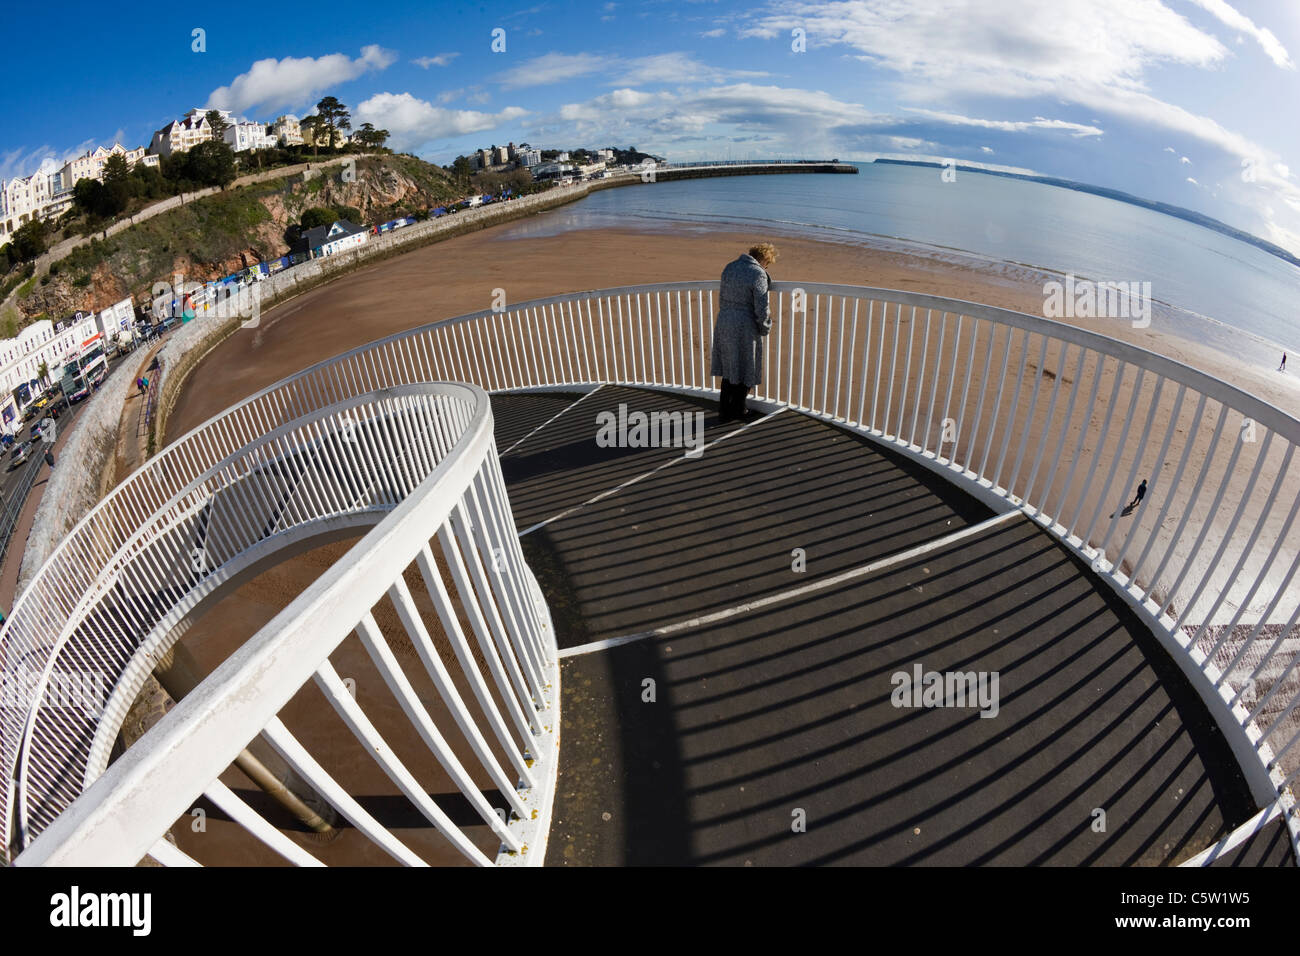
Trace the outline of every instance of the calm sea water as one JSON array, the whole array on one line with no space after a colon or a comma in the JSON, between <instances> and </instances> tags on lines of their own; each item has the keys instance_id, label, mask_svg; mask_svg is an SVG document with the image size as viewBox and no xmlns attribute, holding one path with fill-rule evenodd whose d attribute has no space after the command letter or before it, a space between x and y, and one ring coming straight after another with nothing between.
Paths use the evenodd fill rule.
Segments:
<instances>
[{"instance_id":1,"label":"calm sea water","mask_svg":"<svg viewBox=\"0 0 1300 956\"><path fill-rule=\"evenodd\" d=\"M600 191L568 207L507 227L506 238L556 235L570 230L608 227L697 232L734 227L896 249L999 271L1023 272L1022 266L1102 281L1150 281L1153 299L1173 307L1177 334L1241 352L1243 330L1255 340L1247 347L1263 361L1277 361L1276 350L1300 351L1300 268L1217 232L1137 206L1043 184L959 171L955 182L943 182L938 169L861 163L859 175L770 175L665 182Z\"/></svg>"}]
</instances>

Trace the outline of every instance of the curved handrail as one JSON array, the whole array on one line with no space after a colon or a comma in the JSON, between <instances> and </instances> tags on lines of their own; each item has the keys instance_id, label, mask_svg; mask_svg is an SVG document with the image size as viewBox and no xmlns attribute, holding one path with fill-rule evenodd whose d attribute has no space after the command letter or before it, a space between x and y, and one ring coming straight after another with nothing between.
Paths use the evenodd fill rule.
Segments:
<instances>
[{"instance_id":1,"label":"curved handrail","mask_svg":"<svg viewBox=\"0 0 1300 956\"><path fill-rule=\"evenodd\" d=\"M308 383L319 408L263 432L236 452L210 464L193 454L184 460L195 473L182 485L173 469L167 500L141 527L125 527L116 547L101 546L96 592L69 596L70 614L25 651L44 653L34 698L22 712L21 746L13 748L18 779L15 814L22 844L49 827L103 771L117 729L142 682L177 636L176 626L205 599L236 584L241 573L285 545L344 527L387 526L384 516L419 495L438 494L436 522L405 527L407 564L428 548L430 528L454 528L462 541L441 547L462 568L482 566L475 549L508 558L493 580L456 581L458 601L497 623L495 659L498 698L512 711L520 745L514 744L500 714L490 728L530 788L540 779L526 767L542 757L546 745L535 710L549 709L553 638L545 638L517 539L502 540L498 515L504 498L492 444L491 411L485 393L471 385L439 383L383 384L394 376L357 376L349 355L315 370L327 373ZM91 660L106 669L113 693L108 707L93 712L59 707L51 676ZM179 582L149 577L166 571L166 557L186 556L201 512L204 547L212 551L201 572L178 574ZM368 618L371 604L359 605L361 591L348 587L353 615L336 616L319 635L332 635L334 645ZM319 386L322 379L344 390L343 376L353 388L382 387L325 405L332 392ZM475 787L474 794L508 848L523 845L490 810ZM496 768L496 778L519 811L530 799ZM154 484L165 463L132 475L126 487ZM349 553L349 561L366 564L375 545L370 535ZM216 417L197 433L228 430L228 414ZM470 859L483 863L482 854L460 838L453 840ZM464 479L454 488L444 480L447 471ZM94 529L96 514L91 513L77 528ZM146 591L175 584L161 599ZM11 736L16 707L5 710ZM306 406L297 400L281 406L294 412ZM231 502L224 512L214 506L224 495ZM275 397L284 391L274 386L260 395ZM328 650L315 663L328 667ZM371 580L371 589L394 583ZM220 448L203 438L203 449ZM457 767L456 757L438 754ZM38 577L52 573L48 563Z\"/></svg>"},{"instance_id":2,"label":"curved handrail","mask_svg":"<svg viewBox=\"0 0 1300 956\"><path fill-rule=\"evenodd\" d=\"M266 553L281 550L286 542L321 533L321 526L364 527L375 523L400 500L397 496L372 494L381 475L366 471L367 458L342 455L346 423L350 423L354 443L394 411L394 400L420 400L438 396L468 405L472 396L456 386L428 385L399 387L335 403L307 419L289 422L264 435L190 481L109 557L101 571L101 586L82 596L53 644L44 670L32 689L35 698L24 733L18 778L25 787L33 760L46 762L46 777L84 761L81 787L90 784L107 766L110 748L131 704L153 666L179 636L179 614L232 587L244 569L255 565ZM123 655L95 663L112 669L112 696L98 714L50 715L63 740L92 739L86 754L32 746L41 706L49 706L50 680L71 640L102 602L109 602L118 583L125 579L141 580L178 556L181 562L181 594L133 619L143 636L133 645L123 635ZM266 477L279 478L291 455L323 454L328 451L338 458L332 466L355 469L346 477L357 493L332 501L311 500L293 493L286 495ZM237 495L244 520L280 493L284 506L271 523L261 527L234 520L211 508L218 496ZM201 570L191 563L192 575L185 574L185 560L197 561L192 552L172 547L193 530L205 513ZM304 505L286 522L288 508L297 498ZM298 476L299 488L307 471Z\"/></svg>"}]
</instances>

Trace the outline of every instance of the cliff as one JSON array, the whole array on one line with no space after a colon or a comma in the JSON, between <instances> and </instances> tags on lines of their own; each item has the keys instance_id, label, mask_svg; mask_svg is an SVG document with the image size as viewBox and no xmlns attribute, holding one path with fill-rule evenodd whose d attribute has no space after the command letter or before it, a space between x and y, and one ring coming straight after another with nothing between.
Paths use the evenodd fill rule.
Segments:
<instances>
[{"instance_id":1,"label":"cliff","mask_svg":"<svg viewBox=\"0 0 1300 956\"><path fill-rule=\"evenodd\" d=\"M18 318L9 317L18 328L43 317L57 320L77 311L97 311L133 294L139 303L149 297L153 283L181 274L188 281L212 281L259 262L287 255L286 229L312 207L351 207L360 210L363 222L372 223L419 212L459 197L463 192L440 167L407 155L358 156L354 170L336 165L231 188L184 204L103 239L96 237L59 260L15 302Z\"/></svg>"}]
</instances>

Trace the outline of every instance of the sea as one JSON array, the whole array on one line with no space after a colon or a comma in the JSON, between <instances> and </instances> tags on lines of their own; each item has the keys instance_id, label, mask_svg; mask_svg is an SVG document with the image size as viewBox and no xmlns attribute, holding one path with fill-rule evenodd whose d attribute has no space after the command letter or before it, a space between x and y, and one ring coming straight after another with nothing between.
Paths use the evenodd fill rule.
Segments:
<instances>
[{"instance_id":1,"label":"sea","mask_svg":"<svg viewBox=\"0 0 1300 956\"><path fill-rule=\"evenodd\" d=\"M509 225L501 238L552 236L579 229L614 228L701 234L720 229L750 231L762 236L787 235L898 251L991 272L1050 281L1066 274L1095 281L1148 282L1159 315L1173 334L1215 347L1252 362L1277 363L1283 350L1300 359L1300 268L1252 245L1182 219L1120 201L1040 183L959 170L953 181L945 181L938 168L861 162L858 175L800 174L726 177L665 182L598 191L572 205Z\"/></svg>"}]
</instances>

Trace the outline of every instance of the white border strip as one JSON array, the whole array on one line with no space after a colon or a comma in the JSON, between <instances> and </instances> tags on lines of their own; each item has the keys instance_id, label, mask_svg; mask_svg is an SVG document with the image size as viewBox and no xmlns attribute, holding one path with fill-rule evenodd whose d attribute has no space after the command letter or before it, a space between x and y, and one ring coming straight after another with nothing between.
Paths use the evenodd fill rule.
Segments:
<instances>
[{"instance_id":1,"label":"white border strip","mask_svg":"<svg viewBox=\"0 0 1300 956\"><path fill-rule=\"evenodd\" d=\"M558 657L563 658L597 652L648 638L658 637L713 623L835 586L849 580L868 575L919 556L941 549L984 532L1022 514L1021 510L1017 509L1002 513L975 525L857 568L786 591L737 606L643 632L626 635L559 650Z\"/></svg>"},{"instance_id":2,"label":"white border strip","mask_svg":"<svg viewBox=\"0 0 1300 956\"><path fill-rule=\"evenodd\" d=\"M561 519L589 505L609 497L630 486L652 476L675 463L690 458L699 459L705 451L753 426L769 420L787 409L782 408L749 422L703 446L696 452L688 452L680 456L672 458L653 469L630 479L587 500L538 523L519 533L521 538L551 523Z\"/></svg>"}]
</instances>

